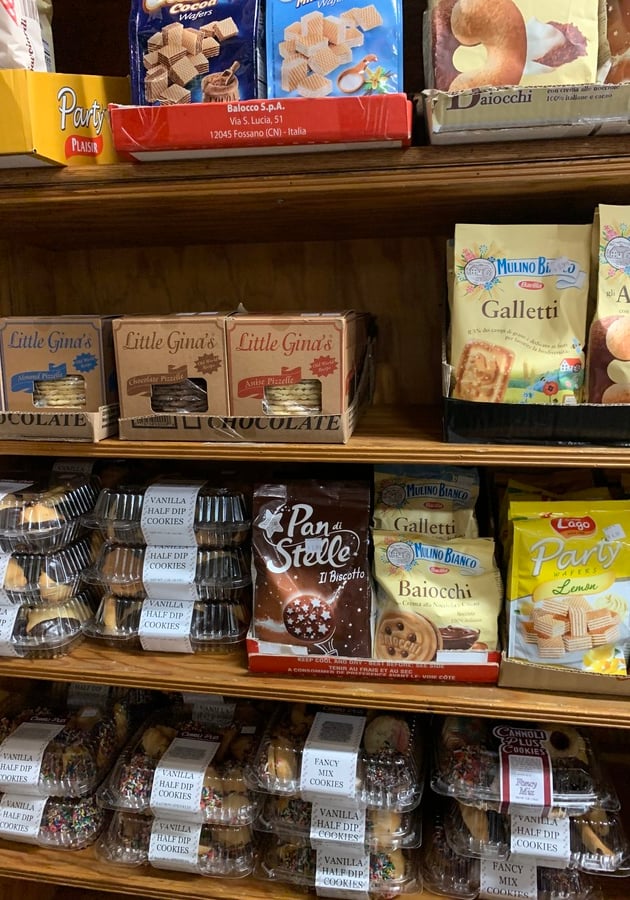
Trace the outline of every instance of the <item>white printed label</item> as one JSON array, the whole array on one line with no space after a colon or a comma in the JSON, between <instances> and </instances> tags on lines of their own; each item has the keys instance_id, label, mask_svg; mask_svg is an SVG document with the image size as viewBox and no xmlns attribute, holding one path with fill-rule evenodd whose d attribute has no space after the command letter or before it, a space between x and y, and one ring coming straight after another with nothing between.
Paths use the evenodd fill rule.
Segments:
<instances>
[{"instance_id":1,"label":"white printed label","mask_svg":"<svg viewBox=\"0 0 630 900\"><path fill-rule=\"evenodd\" d=\"M196 545L196 537L194 527L197 498L204 481L196 483L188 483L183 485L167 484L154 484L145 490L141 518L141 529L147 545L165 545L190 547Z\"/></svg>"},{"instance_id":2,"label":"white printed label","mask_svg":"<svg viewBox=\"0 0 630 900\"><path fill-rule=\"evenodd\" d=\"M194 603L189 600L173 600L145 599L143 602L138 633L143 650L154 651L192 653L192 646L190 640L190 631L194 607Z\"/></svg>"},{"instance_id":3,"label":"white printed label","mask_svg":"<svg viewBox=\"0 0 630 900\"><path fill-rule=\"evenodd\" d=\"M317 850L316 859L316 871L315 882L317 895L322 897L345 898L352 900L367 900L368 896L370 880L370 855L363 850L342 849L331 847Z\"/></svg>"},{"instance_id":4,"label":"white printed label","mask_svg":"<svg viewBox=\"0 0 630 900\"><path fill-rule=\"evenodd\" d=\"M537 886L537 871L535 863L523 861L515 862L503 862L485 859L480 859L480 884L479 897L485 900L530 900L537 900L538 893Z\"/></svg>"},{"instance_id":5,"label":"white printed label","mask_svg":"<svg viewBox=\"0 0 630 900\"><path fill-rule=\"evenodd\" d=\"M93 684L77 682L73 682L68 689L66 702L68 707L73 708L77 708L88 705L102 708L109 702L110 687L106 685Z\"/></svg>"},{"instance_id":6,"label":"white printed label","mask_svg":"<svg viewBox=\"0 0 630 900\"><path fill-rule=\"evenodd\" d=\"M558 819L524 815L511 815L511 838L510 849L512 854L528 857L533 857L543 865L553 865L556 861L564 867L568 865L570 858L570 818Z\"/></svg>"},{"instance_id":7,"label":"white printed label","mask_svg":"<svg viewBox=\"0 0 630 900\"><path fill-rule=\"evenodd\" d=\"M231 702L226 702L225 698L220 695L198 694L184 692L182 696L184 704L191 707L191 717L193 721L205 724L226 725L233 721L237 703Z\"/></svg>"},{"instance_id":8,"label":"white printed label","mask_svg":"<svg viewBox=\"0 0 630 900\"><path fill-rule=\"evenodd\" d=\"M546 744L549 734L541 728L515 728L509 725L498 725L492 731L499 741L499 775L501 804L501 812L526 815L532 813L532 807L538 807L542 816L552 807L553 794L553 782L551 762Z\"/></svg>"},{"instance_id":9,"label":"white printed label","mask_svg":"<svg viewBox=\"0 0 630 900\"><path fill-rule=\"evenodd\" d=\"M0 656L17 656L17 652L11 641L15 626L16 619L20 610L20 606L9 603L3 602L0 605Z\"/></svg>"},{"instance_id":10,"label":"white printed label","mask_svg":"<svg viewBox=\"0 0 630 900\"><path fill-rule=\"evenodd\" d=\"M144 556L142 578L147 596L153 599L178 599L197 600L197 593L194 585L197 561L197 547L147 546Z\"/></svg>"},{"instance_id":11,"label":"white printed label","mask_svg":"<svg viewBox=\"0 0 630 900\"><path fill-rule=\"evenodd\" d=\"M89 476L92 474L95 464L94 460L78 458L59 458L53 463L52 472L58 474L79 474Z\"/></svg>"},{"instance_id":12,"label":"white printed label","mask_svg":"<svg viewBox=\"0 0 630 900\"><path fill-rule=\"evenodd\" d=\"M532 757L510 756L508 760L509 798L509 807L511 812L517 812L525 807L548 807L549 801L545 798L549 795L546 786L548 782L548 773L544 766L542 759L538 757Z\"/></svg>"},{"instance_id":13,"label":"white printed label","mask_svg":"<svg viewBox=\"0 0 630 900\"><path fill-rule=\"evenodd\" d=\"M170 869L178 869L186 871L196 871L198 867L198 855L202 824L193 824L157 818L152 824L148 858L150 863L157 868Z\"/></svg>"},{"instance_id":14,"label":"white printed label","mask_svg":"<svg viewBox=\"0 0 630 900\"><path fill-rule=\"evenodd\" d=\"M38 843L39 835L43 813L48 797L35 798L16 794L4 794L0 802L0 835L5 838L28 843Z\"/></svg>"},{"instance_id":15,"label":"white printed label","mask_svg":"<svg viewBox=\"0 0 630 900\"><path fill-rule=\"evenodd\" d=\"M358 848L364 848L365 838L365 825L366 813L365 809L360 809L354 804L341 801L332 801L321 798L313 799L310 829L311 846L317 849L326 844L348 844Z\"/></svg>"},{"instance_id":16,"label":"white printed label","mask_svg":"<svg viewBox=\"0 0 630 900\"><path fill-rule=\"evenodd\" d=\"M316 715L303 749L300 783L301 796L306 800L318 795L328 795L353 799L357 797L356 780L357 758L366 719L362 716L353 716L320 712Z\"/></svg>"},{"instance_id":17,"label":"white printed label","mask_svg":"<svg viewBox=\"0 0 630 900\"><path fill-rule=\"evenodd\" d=\"M175 738L168 747L155 770L150 800L151 808L156 815L173 819L180 819L183 813L185 819L195 821L195 816L201 817L200 803L205 772L219 746L218 742L184 738Z\"/></svg>"},{"instance_id":18,"label":"white printed label","mask_svg":"<svg viewBox=\"0 0 630 900\"><path fill-rule=\"evenodd\" d=\"M47 746L65 726L60 723L26 722L18 726L0 745L0 788L17 788L19 792L30 796L39 795L38 786L43 756Z\"/></svg>"},{"instance_id":19,"label":"white printed label","mask_svg":"<svg viewBox=\"0 0 630 900\"><path fill-rule=\"evenodd\" d=\"M6 591L5 586L7 571L9 565L13 554L5 552L0 552L0 603L7 604L11 602Z\"/></svg>"}]
</instances>

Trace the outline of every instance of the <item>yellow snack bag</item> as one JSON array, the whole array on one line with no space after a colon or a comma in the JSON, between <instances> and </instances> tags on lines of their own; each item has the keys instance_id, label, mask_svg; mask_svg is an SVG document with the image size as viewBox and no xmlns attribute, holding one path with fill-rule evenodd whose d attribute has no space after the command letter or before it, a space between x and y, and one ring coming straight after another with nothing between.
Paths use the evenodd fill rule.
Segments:
<instances>
[{"instance_id":1,"label":"yellow snack bag","mask_svg":"<svg viewBox=\"0 0 630 900\"><path fill-rule=\"evenodd\" d=\"M513 534L507 589L508 634L508 653L509 657L605 674L626 675L625 646L630 634L630 511L626 503L612 500L591 502L565 500L545 502L516 502L511 505Z\"/></svg>"}]
</instances>

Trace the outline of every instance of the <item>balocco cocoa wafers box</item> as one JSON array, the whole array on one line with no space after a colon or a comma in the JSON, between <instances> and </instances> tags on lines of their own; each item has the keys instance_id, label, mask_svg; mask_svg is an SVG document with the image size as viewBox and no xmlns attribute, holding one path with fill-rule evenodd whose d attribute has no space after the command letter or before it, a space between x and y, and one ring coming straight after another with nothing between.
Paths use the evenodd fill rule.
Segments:
<instances>
[{"instance_id":1,"label":"balocco cocoa wafers box","mask_svg":"<svg viewBox=\"0 0 630 900\"><path fill-rule=\"evenodd\" d=\"M231 414L238 416L336 415L346 411L354 398L367 351L373 318L368 314L350 310L337 312L307 313L260 313L236 312L226 319L227 356Z\"/></svg>"},{"instance_id":2,"label":"balocco cocoa wafers box","mask_svg":"<svg viewBox=\"0 0 630 900\"><path fill-rule=\"evenodd\" d=\"M224 325L226 314L217 312L148 316L123 316L114 323L114 337L120 396L121 419L154 418L159 425L160 418L172 415L205 414L224 416L228 414ZM125 435L121 426L121 438ZM154 433L156 440L161 435Z\"/></svg>"}]
</instances>

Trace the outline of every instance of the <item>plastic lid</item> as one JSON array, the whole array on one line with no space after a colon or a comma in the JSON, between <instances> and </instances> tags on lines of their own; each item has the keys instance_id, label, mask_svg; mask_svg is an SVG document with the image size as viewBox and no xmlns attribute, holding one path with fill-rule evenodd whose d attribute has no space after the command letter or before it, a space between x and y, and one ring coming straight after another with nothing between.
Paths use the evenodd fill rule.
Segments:
<instances>
[{"instance_id":1,"label":"plastic lid","mask_svg":"<svg viewBox=\"0 0 630 900\"><path fill-rule=\"evenodd\" d=\"M61 548L45 553L28 553L17 551L12 553L5 572L3 588L11 602L33 604L58 603L63 602L75 594L79 586L83 571L93 562L93 552L90 542L85 539L81 539Z\"/></svg>"},{"instance_id":2,"label":"plastic lid","mask_svg":"<svg viewBox=\"0 0 630 900\"><path fill-rule=\"evenodd\" d=\"M62 603L31 607L26 605L20 606L15 622L11 643L19 656L33 658L47 658L67 654L82 636L82 625L89 620L93 611L93 598L89 592L85 591L68 599Z\"/></svg>"}]
</instances>

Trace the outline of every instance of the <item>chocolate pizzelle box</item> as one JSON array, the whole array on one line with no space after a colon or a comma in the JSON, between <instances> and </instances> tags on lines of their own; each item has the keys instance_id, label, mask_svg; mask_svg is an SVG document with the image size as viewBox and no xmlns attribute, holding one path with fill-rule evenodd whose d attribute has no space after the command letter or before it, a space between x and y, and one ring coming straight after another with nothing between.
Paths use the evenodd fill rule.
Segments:
<instances>
[{"instance_id":1,"label":"chocolate pizzelle box","mask_svg":"<svg viewBox=\"0 0 630 900\"><path fill-rule=\"evenodd\" d=\"M99 440L117 431L118 399L112 335L113 316L68 315L52 317L8 317L0 320L0 350L3 378L2 400L4 413L0 413L0 437L7 438L84 439L90 441Z\"/></svg>"}]
</instances>

